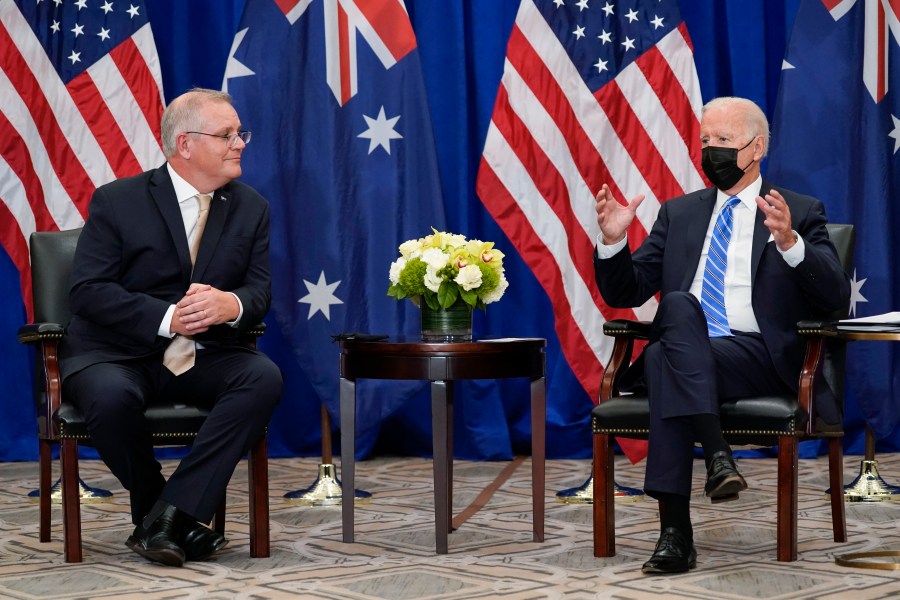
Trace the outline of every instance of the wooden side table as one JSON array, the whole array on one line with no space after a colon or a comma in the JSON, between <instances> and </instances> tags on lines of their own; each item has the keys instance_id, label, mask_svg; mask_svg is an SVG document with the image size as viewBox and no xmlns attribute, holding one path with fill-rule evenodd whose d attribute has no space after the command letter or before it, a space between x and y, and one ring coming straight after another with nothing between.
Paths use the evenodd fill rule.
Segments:
<instances>
[{"instance_id":1,"label":"wooden side table","mask_svg":"<svg viewBox=\"0 0 900 600\"><path fill-rule=\"evenodd\" d=\"M462 380L512 378L530 378L530 392L532 441L532 492L534 541L541 542L544 538L545 440L546 403L544 338L482 340L462 343L423 343L417 338L409 337L375 341L346 340L341 342L340 383L341 449L343 498L351 498L355 487L355 459L356 379L429 380L431 384L436 553L448 553L448 534L451 530L452 509L452 409L454 398L454 382ZM343 542L354 542L354 502L346 501L342 503L342 522Z\"/></svg>"}]
</instances>

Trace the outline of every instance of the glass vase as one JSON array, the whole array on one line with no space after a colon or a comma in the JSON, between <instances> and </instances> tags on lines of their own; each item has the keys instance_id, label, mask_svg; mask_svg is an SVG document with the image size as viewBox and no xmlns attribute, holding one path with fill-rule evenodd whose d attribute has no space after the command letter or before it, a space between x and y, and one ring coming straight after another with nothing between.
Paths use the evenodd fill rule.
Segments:
<instances>
[{"instance_id":1,"label":"glass vase","mask_svg":"<svg viewBox=\"0 0 900 600\"><path fill-rule=\"evenodd\" d=\"M472 308L463 301L459 300L447 309L432 310L423 300L421 307L421 329L422 341L430 343L439 342L466 342L472 340Z\"/></svg>"}]
</instances>

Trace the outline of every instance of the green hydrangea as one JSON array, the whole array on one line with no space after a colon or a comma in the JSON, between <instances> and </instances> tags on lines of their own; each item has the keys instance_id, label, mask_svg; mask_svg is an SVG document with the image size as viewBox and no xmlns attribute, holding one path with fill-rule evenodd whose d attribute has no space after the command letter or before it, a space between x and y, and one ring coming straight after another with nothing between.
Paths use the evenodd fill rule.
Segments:
<instances>
[{"instance_id":1,"label":"green hydrangea","mask_svg":"<svg viewBox=\"0 0 900 600\"><path fill-rule=\"evenodd\" d=\"M424 281L427 265L417 257L409 261L406 266L401 272L399 278L399 285L408 296L415 296L424 294L426 290Z\"/></svg>"}]
</instances>

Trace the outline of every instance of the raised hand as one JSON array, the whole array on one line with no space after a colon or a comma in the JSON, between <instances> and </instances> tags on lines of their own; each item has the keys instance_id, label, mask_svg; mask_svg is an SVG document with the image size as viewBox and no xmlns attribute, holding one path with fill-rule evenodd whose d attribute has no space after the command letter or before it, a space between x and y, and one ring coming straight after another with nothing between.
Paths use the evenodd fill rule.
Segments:
<instances>
[{"instance_id":1,"label":"raised hand","mask_svg":"<svg viewBox=\"0 0 900 600\"><path fill-rule=\"evenodd\" d=\"M623 239L628 228L635 216L637 209L644 199L644 194L636 195L625 207L616 201L607 184L603 184L597 195L595 208L597 215L597 221L603 237L603 243L607 245L615 244Z\"/></svg>"}]
</instances>

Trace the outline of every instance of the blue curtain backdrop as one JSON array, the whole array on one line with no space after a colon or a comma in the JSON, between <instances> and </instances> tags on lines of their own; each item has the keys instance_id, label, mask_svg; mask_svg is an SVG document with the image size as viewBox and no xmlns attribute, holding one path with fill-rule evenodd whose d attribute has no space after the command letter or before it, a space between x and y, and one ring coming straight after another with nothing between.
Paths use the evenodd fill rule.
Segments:
<instances>
[{"instance_id":1,"label":"blue curtain backdrop","mask_svg":"<svg viewBox=\"0 0 900 600\"><path fill-rule=\"evenodd\" d=\"M476 334L536 336L548 338L547 373L553 384L549 392L548 457L587 457L591 454L588 415L591 403L563 360L553 327L551 310L544 292L480 203L474 192L475 176L504 61L507 40L520 0L459 0L452 2L405 0L418 39L436 141L448 230L492 241L507 252L507 268L514 290L485 315L476 313ZM704 101L719 95L741 95L755 100L772 118L786 44L799 0L762 0L754 2L710 0L681 0L680 7L694 45L695 59ZM243 10L244 0L145 0L157 44L167 101L193 86L220 88L229 49ZM0 377L3 383L4 418L0 424L0 461L37 459L34 412L31 402L31 354L17 343L14 334L25 318L16 270L7 256L0 252ZM508 458L509 453L528 451L527 382L487 382L466 384L457 399L457 456L469 458ZM300 390L282 400L291 419L275 419L271 430L273 455L317 455L321 449L318 404ZM428 405L410 405L383 424L375 453L430 454ZM857 407L849 406L847 453L863 453L863 426ZM509 433L507 452L484 453L496 431L481 425L506 421ZM262 347L275 358L289 348L277 334L265 337ZM879 440L878 451L897 450L900 432ZM500 387L502 404L480 403L480 398L496 395L494 385ZM252 130L254 115L241 115L244 123Z\"/></svg>"}]
</instances>

